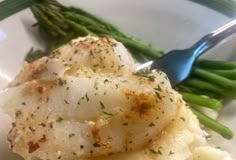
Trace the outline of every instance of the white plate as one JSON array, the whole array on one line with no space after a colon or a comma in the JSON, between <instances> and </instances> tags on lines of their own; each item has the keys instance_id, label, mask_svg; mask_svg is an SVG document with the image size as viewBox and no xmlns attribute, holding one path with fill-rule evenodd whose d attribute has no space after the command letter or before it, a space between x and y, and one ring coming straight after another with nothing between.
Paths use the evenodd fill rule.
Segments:
<instances>
[{"instance_id":1,"label":"white plate","mask_svg":"<svg viewBox=\"0 0 236 160\"><path fill-rule=\"evenodd\" d=\"M113 0L104 0L94 1L82 0L78 1L74 0L67 0L66 3L77 5L92 12L117 25L125 31L149 43L158 48L168 51L172 49L183 48L188 47L202 36L212 30L213 30L231 20L225 16L207 8L191 2L183 0L127 0L121 0L117 1ZM40 46L41 42L35 39L36 32L32 30L31 25L35 22L29 10L26 10L1 22L0 23L0 87L3 88L17 73L21 68L25 54L32 46ZM17 156L11 153L8 148L6 141L6 135L10 127L10 120L5 114L0 111L0 160L18 160ZM211 51L206 56L212 59L235 59L236 57L234 53L236 49L234 45L236 41L235 36L222 45ZM220 115L220 121L230 127L236 135L236 109L234 106L236 105L236 101L231 102L226 104ZM214 136L212 140L216 146L218 146L229 151L236 160L236 154L235 150L236 142L236 138L229 141L224 139L219 136Z\"/></svg>"}]
</instances>

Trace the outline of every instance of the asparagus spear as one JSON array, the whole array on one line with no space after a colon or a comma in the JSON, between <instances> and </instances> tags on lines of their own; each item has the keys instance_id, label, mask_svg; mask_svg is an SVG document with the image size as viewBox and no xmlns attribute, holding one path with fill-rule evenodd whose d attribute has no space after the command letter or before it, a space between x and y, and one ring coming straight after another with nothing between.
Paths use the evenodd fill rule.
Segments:
<instances>
[{"instance_id":1,"label":"asparagus spear","mask_svg":"<svg viewBox=\"0 0 236 160\"><path fill-rule=\"evenodd\" d=\"M200 122L207 127L215 131L224 137L224 138L229 139L233 138L233 134L231 130L227 127L221 124L207 116L193 108L192 106L191 108L190 108L195 115L196 115Z\"/></svg>"},{"instance_id":2,"label":"asparagus spear","mask_svg":"<svg viewBox=\"0 0 236 160\"><path fill-rule=\"evenodd\" d=\"M220 69L205 69L208 71L216 74L227 78L232 80L236 80L236 68L234 69L226 69L228 70Z\"/></svg>"},{"instance_id":3,"label":"asparagus spear","mask_svg":"<svg viewBox=\"0 0 236 160\"><path fill-rule=\"evenodd\" d=\"M214 73L212 73L208 71L195 67L194 67L192 71L193 75L194 73L195 75L205 79L205 80L213 83L220 86L224 89L225 95L232 97L236 97L236 82L234 81L221 76Z\"/></svg>"},{"instance_id":4,"label":"asparagus spear","mask_svg":"<svg viewBox=\"0 0 236 160\"><path fill-rule=\"evenodd\" d=\"M219 94L223 93L224 90L218 86L214 84L210 83L207 81L202 80L198 78L188 78L185 82L185 84L193 87L197 89L201 89L206 90Z\"/></svg>"},{"instance_id":5,"label":"asparagus spear","mask_svg":"<svg viewBox=\"0 0 236 160\"><path fill-rule=\"evenodd\" d=\"M211 69L235 69L236 67L236 63L235 61L231 62L225 61L218 61L204 60L200 60L196 62L196 66L198 66Z\"/></svg>"}]
</instances>

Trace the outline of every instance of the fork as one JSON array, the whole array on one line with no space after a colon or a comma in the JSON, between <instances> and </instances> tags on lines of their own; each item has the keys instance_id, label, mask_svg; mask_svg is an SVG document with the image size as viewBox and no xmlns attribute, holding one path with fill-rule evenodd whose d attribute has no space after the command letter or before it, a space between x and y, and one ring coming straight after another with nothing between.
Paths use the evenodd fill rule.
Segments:
<instances>
[{"instance_id":1,"label":"fork","mask_svg":"<svg viewBox=\"0 0 236 160\"><path fill-rule=\"evenodd\" d=\"M196 60L199 56L218 44L220 42L231 35L236 32L236 19L232 21L221 27L206 35L193 45L190 47L186 49L180 50L173 50L169 52L165 55L160 58L150 61L138 66L136 69L137 71L156 70L161 70L166 73L169 79L172 86L173 87L185 80L189 75L191 71L193 65Z\"/></svg>"}]
</instances>

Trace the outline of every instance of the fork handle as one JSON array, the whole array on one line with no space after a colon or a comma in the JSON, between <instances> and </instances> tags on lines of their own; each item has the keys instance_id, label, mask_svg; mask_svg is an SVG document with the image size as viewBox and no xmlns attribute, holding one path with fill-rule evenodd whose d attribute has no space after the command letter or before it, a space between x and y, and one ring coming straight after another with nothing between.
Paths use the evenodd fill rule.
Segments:
<instances>
[{"instance_id":1,"label":"fork handle","mask_svg":"<svg viewBox=\"0 0 236 160\"><path fill-rule=\"evenodd\" d=\"M236 19L232 21L223 26L216 30L206 35L192 46L191 49L195 52L192 52L196 58L198 57L205 52L215 46L220 42L226 38L230 36L234 33L236 33Z\"/></svg>"}]
</instances>

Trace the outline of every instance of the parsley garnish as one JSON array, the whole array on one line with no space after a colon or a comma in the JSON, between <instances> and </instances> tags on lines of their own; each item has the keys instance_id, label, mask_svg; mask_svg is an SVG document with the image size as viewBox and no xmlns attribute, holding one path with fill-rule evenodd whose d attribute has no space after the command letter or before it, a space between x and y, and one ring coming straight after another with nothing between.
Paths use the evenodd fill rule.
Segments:
<instances>
[{"instance_id":1,"label":"parsley garnish","mask_svg":"<svg viewBox=\"0 0 236 160\"><path fill-rule=\"evenodd\" d=\"M70 103L68 101L64 99L64 101L67 105L68 104Z\"/></svg>"},{"instance_id":2,"label":"parsley garnish","mask_svg":"<svg viewBox=\"0 0 236 160\"><path fill-rule=\"evenodd\" d=\"M160 92L162 91L162 89L159 84L157 88L153 88L156 90Z\"/></svg>"},{"instance_id":3,"label":"parsley garnish","mask_svg":"<svg viewBox=\"0 0 236 160\"><path fill-rule=\"evenodd\" d=\"M141 77L148 78L149 81L155 81L155 76L151 75L149 75L150 73L149 72L147 73L135 72L137 73L133 73L133 75Z\"/></svg>"},{"instance_id":4,"label":"parsley garnish","mask_svg":"<svg viewBox=\"0 0 236 160\"><path fill-rule=\"evenodd\" d=\"M60 55L62 53L58 50L55 51L57 55Z\"/></svg>"},{"instance_id":5,"label":"parsley garnish","mask_svg":"<svg viewBox=\"0 0 236 160\"><path fill-rule=\"evenodd\" d=\"M109 82L109 81L110 80L106 79L105 78L104 83Z\"/></svg>"},{"instance_id":6,"label":"parsley garnish","mask_svg":"<svg viewBox=\"0 0 236 160\"><path fill-rule=\"evenodd\" d=\"M95 147L100 147L100 143L99 145L96 141L93 145Z\"/></svg>"},{"instance_id":7,"label":"parsley garnish","mask_svg":"<svg viewBox=\"0 0 236 160\"><path fill-rule=\"evenodd\" d=\"M74 136L76 135L74 133L70 133L72 134L69 134L69 138L73 137Z\"/></svg>"},{"instance_id":8,"label":"parsley garnish","mask_svg":"<svg viewBox=\"0 0 236 160\"><path fill-rule=\"evenodd\" d=\"M89 100L89 98L87 94L88 93L86 93L85 97L88 103Z\"/></svg>"},{"instance_id":9,"label":"parsley garnish","mask_svg":"<svg viewBox=\"0 0 236 160\"><path fill-rule=\"evenodd\" d=\"M172 151L170 151L168 155L173 155L175 153Z\"/></svg>"},{"instance_id":10,"label":"parsley garnish","mask_svg":"<svg viewBox=\"0 0 236 160\"><path fill-rule=\"evenodd\" d=\"M61 117L59 117L56 121L56 122L60 122L59 123L63 121L64 119Z\"/></svg>"},{"instance_id":11,"label":"parsley garnish","mask_svg":"<svg viewBox=\"0 0 236 160\"><path fill-rule=\"evenodd\" d=\"M110 113L106 112L107 111L102 111L103 114L104 112L104 114L112 116L114 114Z\"/></svg>"},{"instance_id":12,"label":"parsley garnish","mask_svg":"<svg viewBox=\"0 0 236 160\"><path fill-rule=\"evenodd\" d=\"M149 125L149 127L151 127L155 126L155 124L151 122Z\"/></svg>"},{"instance_id":13,"label":"parsley garnish","mask_svg":"<svg viewBox=\"0 0 236 160\"><path fill-rule=\"evenodd\" d=\"M101 101L99 102L101 106L101 109L104 109L106 107L104 105Z\"/></svg>"},{"instance_id":14,"label":"parsley garnish","mask_svg":"<svg viewBox=\"0 0 236 160\"><path fill-rule=\"evenodd\" d=\"M179 118L183 121L185 121L185 117L181 117Z\"/></svg>"},{"instance_id":15,"label":"parsley garnish","mask_svg":"<svg viewBox=\"0 0 236 160\"><path fill-rule=\"evenodd\" d=\"M147 103L143 103L139 106L144 109L148 109L152 108L152 105Z\"/></svg>"},{"instance_id":16,"label":"parsley garnish","mask_svg":"<svg viewBox=\"0 0 236 160\"><path fill-rule=\"evenodd\" d=\"M61 78L58 78L58 84L61 86L65 84L66 84L66 80L62 80Z\"/></svg>"},{"instance_id":17,"label":"parsley garnish","mask_svg":"<svg viewBox=\"0 0 236 160\"><path fill-rule=\"evenodd\" d=\"M155 94L157 97L157 98L161 100L163 98L161 97L159 92L155 92Z\"/></svg>"},{"instance_id":18,"label":"parsley garnish","mask_svg":"<svg viewBox=\"0 0 236 160\"><path fill-rule=\"evenodd\" d=\"M150 149L150 152L156 154L162 155L162 153L159 149L156 151L152 149Z\"/></svg>"}]
</instances>

